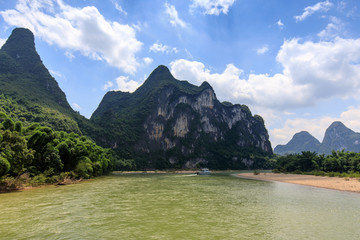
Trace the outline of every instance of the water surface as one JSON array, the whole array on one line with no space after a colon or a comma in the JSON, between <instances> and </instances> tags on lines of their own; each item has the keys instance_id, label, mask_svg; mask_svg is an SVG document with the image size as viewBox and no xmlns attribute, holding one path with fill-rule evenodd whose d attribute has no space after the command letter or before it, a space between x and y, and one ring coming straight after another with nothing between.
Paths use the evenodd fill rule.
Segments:
<instances>
[{"instance_id":1,"label":"water surface","mask_svg":"<svg viewBox=\"0 0 360 240\"><path fill-rule=\"evenodd\" d=\"M103 177L78 184L58 187L50 187L6 194L0 194L0 239L360 239L360 194L351 193L289 184L240 179L226 174L215 174L211 176L200 176L185 174L143 175L116 175Z\"/></svg>"}]
</instances>

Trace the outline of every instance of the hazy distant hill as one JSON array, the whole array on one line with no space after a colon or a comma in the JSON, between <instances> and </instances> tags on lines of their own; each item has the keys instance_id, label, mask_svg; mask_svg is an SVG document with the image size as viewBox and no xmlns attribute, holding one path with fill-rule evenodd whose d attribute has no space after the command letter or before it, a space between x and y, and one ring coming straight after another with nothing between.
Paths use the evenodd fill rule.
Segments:
<instances>
[{"instance_id":1,"label":"hazy distant hill","mask_svg":"<svg viewBox=\"0 0 360 240\"><path fill-rule=\"evenodd\" d=\"M278 154L282 155L294 153L300 153L303 151L307 151L318 152L319 148L321 144L318 140L309 133L306 131L301 131L303 132L296 133L290 141L285 145L277 145L274 150L275 153Z\"/></svg>"},{"instance_id":2,"label":"hazy distant hill","mask_svg":"<svg viewBox=\"0 0 360 240\"><path fill-rule=\"evenodd\" d=\"M342 122L336 121L330 125L327 129L322 143L321 143L307 132L301 132L294 135L290 142L285 145L279 145L275 147L274 152L277 154L283 155L293 153L300 153L303 151L313 151L322 154L330 154L334 150L342 150L356 152L360 152L360 133L357 133L346 127Z\"/></svg>"}]
</instances>

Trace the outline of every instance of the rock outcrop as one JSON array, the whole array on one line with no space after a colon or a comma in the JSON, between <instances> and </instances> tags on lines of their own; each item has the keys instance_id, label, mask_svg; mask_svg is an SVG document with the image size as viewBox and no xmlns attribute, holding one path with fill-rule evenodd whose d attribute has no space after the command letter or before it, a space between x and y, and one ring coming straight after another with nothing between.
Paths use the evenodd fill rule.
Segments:
<instances>
[{"instance_id":1,"label":"rock outcrop","mask_svg":"<svg viewBox=\"0 0 360 240\"><path fill-rule=\"evenodd\" d=\"M110 92L106 95L92 117L93 121L105 127L112 127L111 134L114 142L107 142L112 147L124 137L129 138L121 132L114 133L117 124L126 122L121 116L131 113L128 117L137 119L142 129L137 129L138 136L133 135L133 145L128 147L132 148L133 153L138 157L143 153L150 154L155 161L150 164L153 168L168 167L193 167L199 164L222 168L245 167L244 161L250 158L254 153L273 154L267 131L262 118L257 115L253 116L247 106L236 104L223 104L218 101L212 87L205 81L199 88L184 81L176 80L165 66L158 66L142 86L135 93ZM132 129L134 128L130 122L127 127ZM146 106L141 106L142 102ZM116 144L120 148L121 144Z\"/></svg>"}]
</instances>

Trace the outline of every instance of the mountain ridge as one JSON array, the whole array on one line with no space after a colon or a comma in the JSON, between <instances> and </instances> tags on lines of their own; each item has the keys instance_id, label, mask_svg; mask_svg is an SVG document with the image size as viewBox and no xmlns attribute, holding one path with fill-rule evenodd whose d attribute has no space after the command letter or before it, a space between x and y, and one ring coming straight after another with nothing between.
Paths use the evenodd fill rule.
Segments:
<instances>
[{"instance_id":1,"label":"mountain ridge","mask_svg":"<svg viewBox=\"0 0 360 240\"><path fill-rule=\"evenodd\" d=\"M334 121L326 130L323 140L321 143L315 138L309 134L314 139L312 144L305 146L305 140L296 138L295 136L298 136L299 133L295 134L293 138L285 145L277 145L274 150L275 153L282 155L294 153L300 153L303 151L310 151L328 155L334 150L335 151L342 150L356 152L360 152L360 133L357 133L350 129L345 126L342 122L338 121ZM293 140L295 137L295 141Z\"/></svg>"},{"instance_id":2,"label":"mountain ridge","mask_svg":"<svg viewBox=\"0 0 360 240\"><path fill-rule=\"evenodd\" d=\"M269 142L263 119L259 116L253 116L247 106L238 104L223 104L219 102L213 89L206 81L199 86L192 85L186 81L179 81L174 78L167 67L161 65L152 72L147 80L134 93L112 92L107 93L92 116L90 120L108 130L105 145L115 148L125 144L133 153L122 153L126 158L134 154L140 159L149 153L162 163L157 162L149 166L156 168L160 166L173 167L193 167L200 163L209 163L211 158L214 165L220 165L213 157L219 153L209 147L220 142L230 141L229 139L234 138L228 145L235 149L252 147L260 152L272 154L271 143ZM242 158L247 158L238 153L225 161L232 162L237 162L238 166L243 165ZM126 136L131 138L125 142L117 136ZM120 125L127 127L123 129L116 128ZM132 122L127 121L132 118ZM242 134L242 138L238 134Z\"/></svg>"},{"instance_id":3,"label":"mountain ridge","mask_svg":"<svg viewBox=\"0 0 360 240\"><path fill-rule=\"evenodd\" d=\"M27 29L14 29L8 40L0 51L0 101L4 103L0 110L13 115L14 119L29 122L38 122L58 130L88 135L100 146L113 148L119 158L139 169L190 168L201 166L207 166L218 169L261 168L266 168L266 158L272 154L272 149L267 130L261 116L253 115L246 105L219 102L213 89L209 83L204 82L199 86L193 85L186 81L181 81L174 78L167 67L163 65L158 66L149 76L147 80L133 93L114 91L107 92L89 120L86 119L73 110L68 103L65 94L43 64L40 57L36 51L33 34ZM30 64L27 59L34 59ZM15 112L13 106L17 108Z\"/></svg>"}]
</instances>

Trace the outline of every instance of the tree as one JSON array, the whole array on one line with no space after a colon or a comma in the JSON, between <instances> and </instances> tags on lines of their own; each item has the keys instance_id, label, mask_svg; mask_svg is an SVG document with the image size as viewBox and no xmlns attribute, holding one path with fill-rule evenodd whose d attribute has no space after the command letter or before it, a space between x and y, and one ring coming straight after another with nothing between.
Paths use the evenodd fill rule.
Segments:
<instances>
[{"instance_id":1,"label":"tree","mask_svg":"<svg viewBox=\"0 0 360 240\"><path fill-rule=\"evenodd\" d=\"M4 176L10 169L11 166L9 162L4 157L0 155L0 177Z\"/></svg>"},{"instance_id":2,"label":"tree","mask_svg":"<svg viewBox=\"0 0 360 240\"><path fill-rule=\"evenodd\" d=\"M11 167L9 171L10 175L14 176L18 176L26 171L26 166L30 165L33 159L34 151L27 148L26 139L22 136L20 136L18 132L12 132L8 130L3 132L3 138L0 144L0 151L5 159L9 162Z\"/></svg>"}]
</instances>

